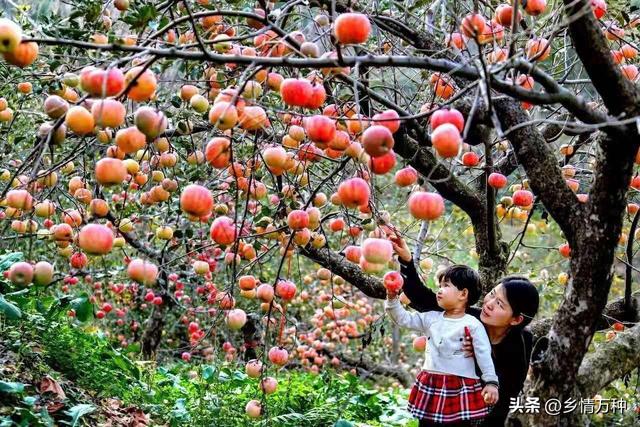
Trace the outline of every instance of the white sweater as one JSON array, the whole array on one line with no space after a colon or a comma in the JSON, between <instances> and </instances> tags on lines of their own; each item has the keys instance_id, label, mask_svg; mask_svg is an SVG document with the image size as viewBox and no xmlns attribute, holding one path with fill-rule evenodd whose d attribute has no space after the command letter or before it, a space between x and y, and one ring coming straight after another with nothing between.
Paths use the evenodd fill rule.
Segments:
<instances>
[{"instance_id":1,"label":"white sweater","mask_svg":"<svg viewBox=\"0 0 640 427\"><path fill-rule=\"evenodd\" d=\"M404 309L397 298L392 300L385 300L385 309L393 321L400 326L412 329L427 336L427 342L423 370L459 376L469 378L478 379L475 368L474 358L464 356L462 348L465 326L469 327L472 338L475 357L482 373L482 379L485 383L490 382L498 384L498 378L496 374L491 356L491 345L484 327L480 321L472 316L467 314L459 318L444 317L444 312L438 311L431 311L420 313L411 313Z\"/></svg>"}]
</instances>

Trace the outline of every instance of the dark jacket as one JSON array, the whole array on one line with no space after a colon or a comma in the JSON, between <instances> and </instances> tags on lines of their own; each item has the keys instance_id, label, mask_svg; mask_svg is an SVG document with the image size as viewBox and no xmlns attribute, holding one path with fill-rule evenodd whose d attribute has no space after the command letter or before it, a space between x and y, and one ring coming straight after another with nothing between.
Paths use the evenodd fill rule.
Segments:
<instances>
[{"instance_id":1,"label":"dark jacket","mask_svg":"<svg viewBox=\"0 0 640 427\"><path fill-rule=\"evenodd\" d=\"M511 329L499 344L492 345L492 357L499 382L499 400L483 423L482 426L503 426L509 411L510 397L517 397L523 386L528 371L533 339L531 332L524 330ZM410 306L419 312L432 311L443 311L438 305L435 293L423 284L417 272L413 261L406 263L401 260L401 273L404 279L403 293L411 300ZM467 310L468 314L480 319L481 308L471 307Z\"/></svg>"}]
</instances>

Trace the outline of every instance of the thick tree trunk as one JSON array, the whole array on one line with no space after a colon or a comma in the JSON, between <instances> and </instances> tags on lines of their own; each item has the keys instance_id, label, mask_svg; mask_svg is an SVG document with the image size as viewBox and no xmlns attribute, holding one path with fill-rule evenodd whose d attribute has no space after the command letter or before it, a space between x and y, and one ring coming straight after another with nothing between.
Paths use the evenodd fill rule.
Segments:
<instances>
[{"instance_id":1,"label":"thick tree trunk","mask_svg":"<svg viewBox=\"0 0 640 427\"><path fill-rule=\"evenodd\" d=\"M244 341L245 348L244 359L246 361L257 358L256 349L257 346L262 344L261 336L262 328L260 325L260 317L256 314L252 313L247 316L247 321L241 329Z\"/></svg>"},{"instance_id":2,"label":"thick tree trunk","mask_svg":"<svg viewBox=\"0 0 640 427\"><path fill-rule=\"evenodd\" d=\"M581 232L567 237L572 247L571 271L572 275L563 300L547 337L540 345L540 359L532 361L532 377L527 387L527 396L538 397L542 403L552 398L563 402L571 398L580 398L577 382L578 372L598 325L600 316L606 305L611 283L614 253L622 227L623 213L626 203L627 186L631 175L635 150L630 144L616 141L616 150L611 150L612 139L603 141L603 147L607 154L600 156L596 177L581 225ZM574 413L555 415L542 412L528 416L528 425L535 426L562 425L573 426L579 415Z\"/></svg>"},{"instance_id":3,"label":"thick tree trunk","mask_svg":"<svg viewBox=\"0 0 640 427\"><path fill-rule=\"evenodd\" d=\"M481 277L482 287L482 296L494 287L499 280L506 272L509 250L507 243L501 240L501 234L500 229L497 225L494 210L489 214L494 216L494 220L491 225L488 220L486 208L470 217L473 225L476 249L478 256L478 270Z\"/></svg>"}]
</instances>

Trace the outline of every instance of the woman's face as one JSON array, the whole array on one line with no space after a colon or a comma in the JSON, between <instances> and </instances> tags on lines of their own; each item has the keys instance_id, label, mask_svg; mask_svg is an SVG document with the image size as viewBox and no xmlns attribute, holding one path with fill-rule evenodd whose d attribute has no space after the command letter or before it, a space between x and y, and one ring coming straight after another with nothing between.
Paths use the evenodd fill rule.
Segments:
<instances>
[{"instance_id":1,"label":"woman's face","mask_svg":"<svg viewBox=\"0 0 640 427\"><path fill-rule=\"evenodd\" d=\"M513 326L522 322L524 316L520 315L513 317L513 311L507 300L505 292L502 284L499 284L486 294L483 301L480 319L482 323L488 326L503 327Z\"/></svg>"}]
</instances>

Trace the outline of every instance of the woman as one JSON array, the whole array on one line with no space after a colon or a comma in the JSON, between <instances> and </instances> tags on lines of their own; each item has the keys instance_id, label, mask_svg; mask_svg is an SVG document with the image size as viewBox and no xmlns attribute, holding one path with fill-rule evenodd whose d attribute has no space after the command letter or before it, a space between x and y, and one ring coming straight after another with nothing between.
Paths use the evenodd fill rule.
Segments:
<instances>
[{"instance_id":1,"label":"woman","mask_svg":"<svg viewBox=\"0 0 640 427\"><path fill-rule=\"evenodd\" d=\"M527 278L511 276L504 279L484 297L481 308L472 307L466 312L479 319L484 325L490 340L492 349L492 357L499 382L499 400L482 424L482 426L503 426L509 411L510 398L517 397L521 390L528 371L532 348L533 337L530 331L524 329L531 321L537 312L539 304L538 291ZM415 268L410 251L405 241L394 233L388 233L401 264L401 273L404 277L403 291L411 302L409 306L421 312L435 310L442 310L438 305L435 293L424 286ZM464 348L471 357L472 346L466 341Z\"/></svg>"}]
</instances>

